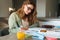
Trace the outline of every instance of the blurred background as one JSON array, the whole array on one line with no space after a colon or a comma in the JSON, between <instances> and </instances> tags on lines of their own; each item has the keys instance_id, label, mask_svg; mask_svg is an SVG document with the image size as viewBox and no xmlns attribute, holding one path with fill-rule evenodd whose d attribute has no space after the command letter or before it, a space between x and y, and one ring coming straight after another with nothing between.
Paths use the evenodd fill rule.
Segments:
<instances>
[{"instance_id":1,"label":"blurred background","mask_svg":"<svg viewBox=\"0 0 60 40\"><path fill-rule=\"evenodd\" d=\"M41 22L39 23L42 25L41 21L42 22L43 22L43 25L55 25L55 24L58 26L60 26L59 24L60 23L60 0L30 0L32 1L36 4L37 10L37 17ZM7 34L9 34L8 29L9 25L8 27L8 19L11 13L18 10L22 5L23 1L26 1L24 0L0 0L0 35L3 36ZM58 24L57 24L55 23L59 23ZM53 20L53 24L52 22Z\"/></svg>"},{"instance_id":2,"label":"blurred background","mask_svg":"<svg viewBox=\"0 0 60 40\"><path fill-rule=\"evenodd\" d=\"M60 15L60 0L30 0L32 1L36 4L37 8L37 11L38 15L36 16L41 17L48 17L52 18L52 17L56 18L54 17L59 17ZM0 0L0 17L8 17L9 15L9 8L14 8L12 9L18 10L21 6L23 2L24 1L26 0Z\"/></svg>"}]
</instances>

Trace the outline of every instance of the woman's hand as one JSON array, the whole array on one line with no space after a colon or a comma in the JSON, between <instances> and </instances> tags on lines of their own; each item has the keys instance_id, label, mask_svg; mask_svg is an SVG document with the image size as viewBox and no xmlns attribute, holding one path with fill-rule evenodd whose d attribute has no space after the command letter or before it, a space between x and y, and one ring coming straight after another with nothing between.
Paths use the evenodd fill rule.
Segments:
<instances>
[{"instance_id":1,"label":"woman's hand","mask_svg":"<svg viewBox=\"0 0 60 40\"><path fill-rule=\"evenodd\" d=\"M28 27L21 27L21 30L28 30Z\"/></svg>"}]
</instances>

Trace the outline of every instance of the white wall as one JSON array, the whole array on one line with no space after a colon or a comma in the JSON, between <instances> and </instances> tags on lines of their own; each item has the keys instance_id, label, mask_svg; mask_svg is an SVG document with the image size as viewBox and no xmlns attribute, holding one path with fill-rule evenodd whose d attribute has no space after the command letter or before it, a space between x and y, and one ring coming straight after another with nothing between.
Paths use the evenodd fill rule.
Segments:
<instances>
[{"instance_id":1,"label":"white wall","mask_svg":"<svg viewBox=\"0 0 60 40\"><path fill-rule=\"evenodd\" d=\"M11 2L12 4L12 0L0 0L0 17L8 17L9 15L9 9L8 11L10 5L11 6L12 6Z\"/></svg>"},{"instance_id":2,"label":"white wall","mask_svg":"<svg viewBox=\"0 0 60 40\"><path fill-rule=\"evenodd\" d=\"M37 5L36 3L37 7L37 14L38 12L37 16L40 17L45 17L46 15L46 0L37 0Z\"/></svg>"}]
</instances>

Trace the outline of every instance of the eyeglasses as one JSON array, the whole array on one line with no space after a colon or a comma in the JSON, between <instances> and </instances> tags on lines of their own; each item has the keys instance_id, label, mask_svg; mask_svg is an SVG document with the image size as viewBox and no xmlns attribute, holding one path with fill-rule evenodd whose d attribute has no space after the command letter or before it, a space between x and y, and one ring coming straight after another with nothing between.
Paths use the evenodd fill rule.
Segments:
<instances>
[{"instance_id":1,"label":"eyeglasses","mask_svg":"<svg viewBox=\"0 0 60 40\"><path fill-rule=\"evenodd\" d=\"M33 9L27 6L28 10L31 10L32 12Z\"/></svg>"}]
</instances>

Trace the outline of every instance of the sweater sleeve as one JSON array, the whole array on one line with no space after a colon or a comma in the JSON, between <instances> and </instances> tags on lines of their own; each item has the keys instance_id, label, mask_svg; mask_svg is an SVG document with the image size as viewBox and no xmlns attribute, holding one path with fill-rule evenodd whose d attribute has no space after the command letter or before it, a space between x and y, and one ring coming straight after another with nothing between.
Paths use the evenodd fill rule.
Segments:
<instances>
[{"instance_id":1,"label":"sweater sleeve","mask_svg":"<svg viewBox=\"0 0 60 40\"><path fill-rule=\"evenodd\" d=\"M12 33L17 33L15 32L19 31L19 27L17 27L16 18L15 20L16 15L15 17L14 13L12 13L9 18L8 22L9 26L9 32Z\"/></svg>"}]
</instances>

